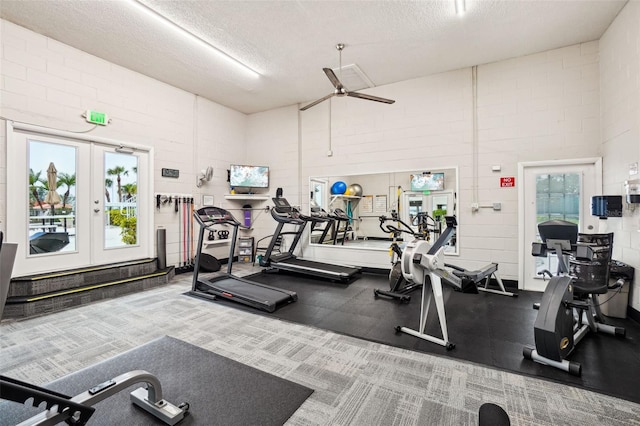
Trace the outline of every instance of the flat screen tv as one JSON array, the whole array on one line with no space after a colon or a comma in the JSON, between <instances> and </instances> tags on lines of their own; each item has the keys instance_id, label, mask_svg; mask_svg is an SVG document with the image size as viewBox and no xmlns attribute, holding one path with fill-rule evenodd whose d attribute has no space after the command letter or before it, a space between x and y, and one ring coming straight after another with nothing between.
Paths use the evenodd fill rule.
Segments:
<instances>
[{"instance_id":1,"label":"flat screen tv","mask_svg":"<svg viewBox=\"0 0 640 426\"><path fill-rule=\"evenodd\" d=\"M411 191L415 191L419 192L424 191L438 191L444 189L444 173L426 173L424 174L411 175Z\"/></svg>"},{"instance_id":2,"label":"flat screen tv","mask_svg":"<svg viewBox=\"0 0 640 426\"><path fill-rule=\"evenodd\" d=\"M238 188L269 188L269 167L265 166L235 165L231 165L229 175L229 183L231 187Z\"/></svg>"}]
</instances>

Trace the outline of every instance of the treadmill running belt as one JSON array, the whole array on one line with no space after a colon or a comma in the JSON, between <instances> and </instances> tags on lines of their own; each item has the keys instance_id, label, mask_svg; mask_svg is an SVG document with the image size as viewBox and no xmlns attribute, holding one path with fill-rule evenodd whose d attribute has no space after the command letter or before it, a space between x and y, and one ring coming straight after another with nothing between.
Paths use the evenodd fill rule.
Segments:
<instances>
[{"instance_id":1,"label":"treadmill running belt","mask_svg":"<svg viewBox=\"0 0 640 426\"><path fill-rule=\"evenodd\" d=\"M280 305L287 304L297 300L297 296L295 293L242 279L237 277L225 277L225 278L210 280L198 280L198 290L205 293L213 294L218 297L223 298L245 304L270 312L274 312ZM191 292L192 295L198 296L197 292Z\"/></svg>"},{"instance_id":2,"label":"treadmill running belt","mask_svg":"<svg viewBox=\"0 0 640 426\"><path fill-rule=\"evenodd\" d=\"M350 276L360 271L356 268L330 264L307 260L305 259L296 258L294 259L288 259L284 263L301 267L301 268L305 268L324 271L338 275L346 275ZM280 266L282 263L278 263Z\"/></svg>"},{"instance_id":3,"label":"treadmill running belt","mask_svg":"<svg viewBox=\"0 0 640 426\"><path fill-rule=\"evenodd\" d=\"M279 262L272 262L270 266L275 269L285 271L321 277L332 280L338 280L342 282L348 282L357 274L361 272L359 268L343 266L311 261L293 257Z\"/></svg>"}]
</instances>

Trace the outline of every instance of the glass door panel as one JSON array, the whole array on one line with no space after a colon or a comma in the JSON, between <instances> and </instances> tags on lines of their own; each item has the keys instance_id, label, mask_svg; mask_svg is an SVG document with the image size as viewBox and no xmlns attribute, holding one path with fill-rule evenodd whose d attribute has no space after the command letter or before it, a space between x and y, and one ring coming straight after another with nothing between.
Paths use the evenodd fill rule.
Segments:
<instances>
[{"instance_id":1,"label":"glass door panel","mask_svg":"<svg viewBox=\"0 0 640 426\"><path fill-rule=\"evenodd\" d=\"M104 152L104 194L105 198L104 205L104 249L123 247L130 245L136 245L138 241L137 225L138 215L138 199L137 195L138 181L138 156L114 152Z\"/></svg>"},{"instance_id":2,"label":"glass door panel","mask_svg":"<svg viewBox=\"0 0 640 426\"><path fill-rule=\"evenodd\" d=\"M534 230L535 234L536 242L542 242L538 232L538 224L550 220L563 220L575 223L580 227L580 207L581 185L581 173L544 173L536 175L536 221ZM546 257L534 257L535 265L535 276L539 277L542 271L547 270L552 272L557 270L557 256L548 253Z\"/></svg>"},{"instance_id":3,"label":"glass door panel","mask_svg":"<svg viewBox=\"0 0 640 426\"><path fill-rule=\"evenodd\" d=\"M145 152L121 153L111 146L93 145L93 169L94 175L92 197L93 232L97 237L92 243L93 257L97 259L109 259L111 263L153 256L150 226L152 219L149 173L149 153Z\"/></svg>"},{"instance_id":4,"label":"glass door panel","mask_svg":"<svg viewBox=\"0 0 640 426\"><path fill-rule=\"evenodd\" d=\"M90 190L90 163L79 159L90 157L90 145L62 137L55 137L16 131L9 126L7 149L7 198L10 202L7 211L7 240L19 243L13 272L15 276L27 275L48 271L79 267L90 263L90 249L89 245L90 231L88 210L82 207Z\"/></svg>"},{"instance_id":5,"label":"glass door panel","mask_svg":"<svg viewBox=\"0 0 640 426\"><path fill-rule=\"evenodd\" d=\"M557 259L554 254L546 257L537 257L531 256L531 243L541 241L538 231L538 224L550 220L564 220L578 224L579 232L593 232L597 222L589 213L590 198L598 192L598 182L595 164L580 164L555 165L543 166L532 166L524 169L524 238L522 242L523 264L523 272L521 288L534 291L544 291L547 281L540 274L544 269L555 273L557 269Z\"/></svg>"},{"instance_id":6,"label":"glass door panel","mask_svg":"<svg viewBox=\"0 0 640 426\"><path fill-rule=\"evenodd\" d=\"M39 256L48 255L58 252L77 252L76 204L77 148L73 146L35 140L28 140L28 230L26 243L29 247L29 256Z\"/></svg>"}]
</instances>

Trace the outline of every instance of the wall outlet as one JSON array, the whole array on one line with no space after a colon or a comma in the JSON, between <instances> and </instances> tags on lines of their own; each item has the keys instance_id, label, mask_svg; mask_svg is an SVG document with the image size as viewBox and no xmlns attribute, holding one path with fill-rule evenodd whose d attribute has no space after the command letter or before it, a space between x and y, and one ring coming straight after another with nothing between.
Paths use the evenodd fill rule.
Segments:
<instances>
[{"instance_id":1,"label":"wall outlet","mask_svg":"<svg viewBox=\"0 0 640 426\"><path fill-rule=\"evenodd\" d=\"M501 209L501 203L497 202L498 203L493 203L493 210L496 211L500 211Z\"/></svg>"}]
</instances>

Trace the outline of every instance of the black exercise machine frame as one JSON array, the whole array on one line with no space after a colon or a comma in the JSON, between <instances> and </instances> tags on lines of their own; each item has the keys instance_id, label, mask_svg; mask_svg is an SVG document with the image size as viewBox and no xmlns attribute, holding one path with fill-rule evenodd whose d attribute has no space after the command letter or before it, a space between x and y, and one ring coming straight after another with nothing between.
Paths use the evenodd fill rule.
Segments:
<instances>
[{"instance_id":1,"label":"black exercise machine frame","mask_svg":"<svg viewBox=\"0 0 640 426\"><path fill-rule=\"evenodd\" d=\"M273 272L286 271L324 278L345 283L350 282L355 276L361 272L361 268L358 267L325 263L297 257L294 252L303 234L306 224L326 219L322 218L316 218L304 215L297 209L290 205L284 197L273 197L274 206L271 210L271 215L278 224L265 254L260 260L260 265L266 268L264 272ZM286 252L280 253L273 253L278 237L287 234L293 234L294 238ZM292 225L297 227L296 231L288 232L283 232L284 225Z\"/></svg>"},{"instance_id":2,"label":"black exercise machine frame","mask_svg":"<svg viewBox=\"0 0 640 426\"><path fill-rule=\"evenodd\" d=\"M272 313L279 307L297 301L297 293L253 281L233 275L232 268L238 232L239 227L246 228L228 211L219 207L205 206L195 211L194 216L200 227L197 250L190 295L210 300L224 299L239 303ZM228 225L233 227L233 232L230 241L230 247L226 273L207 279L199 279L200 259L205 233L218 225Z\"/></svg>"},{"instance_id":3,"label":"black exercise machine frame","mask_svg":"<svg viewBox=\"0 0 640 426\"><path fill-rule=\"evenodd\" d=\"M131 402L149 413L166 424L174 425L183 420L189 410L189 404L184 402L176 406L163 399L163 393L160 380L149 372L142 370L134 370L123 374L99 384L73 397L19 380L0 375L0 395L2 399L26 405L29 403L37 408L44 402L45 410L20 423L20 426L26 425L35 426L55 425L64 422L75 425L85 425L95 412L94 405L111 396L138 383L143 383L147 386L138 388L130 394Z\"/></svg>"},{"instance_id":4,"label":"black exercise machine frame","mask_svg":"<svg viewBox=\"0 0 640 426\"><path fill-rule=\"evenodd\" d=\"M576 223L560 220L551 220L538 225L543 242L532 242L532 256L545 256L549 253L554 253L559 261L556 275L545 269L539 275L552 276L543 294L541 303L533 305L538 312L534 326L534 336L535 346L524 346L523 357L567 372L580 377L582 370L581 364L567 359L588 332L601 332L623 338L626 333L624 328L605 324L597 295L622 286L626 280L633 280L633 268L612 260L613 233L605 234L580 234ZM599 276L588 268L592 267L606 270L605 276ZM578 240L593 239L601 244L589 244ZM571 275L571 263L576 265L577 274ZM610 274L613 263L618 269L618 274ZM617 279L615 284L609 285L608 280L610 276ZM598 277L602 282L589 282ZM581 268L585 268L585 273L580 273ZM628 272L624 269L621 265L628 267Z\"/></svg>"},{"instance_id":5,"label":"black exercise machine frame","mask_svg":"<svg viewBox=\"0 0 640 426\"><path fill-rule=\"evenodd\" d=\"M451 273L441 272L442 278L448 281L455 287L461 287L469 281L476 285L478 291L513 297L517 297L517 293L507 291L501 278L498 273L498 263L491 263L479 270L470 270L448 263L444 263L444 267L451 268ZM419 288L423 284L410 283L404 287L400 287L404 279L402 274L393 281L394 269L400 264L394 261L390 275L390 291L375 289L374 296L387 296L408 303L412 297L406 294ZM404 233L410 234L417 240L426 240L424 229L418 233L414 232L412 228L396 216L389 218L385 216L379 216L380 228L385 232L392 233L395 239L399 234ZM455 217L447 217L447 227L444 232L440 229L432 231L443 235L445 231L451 233L446 238L447 244L456 234L447 228L456 227ZM398 258L402 258L402 251L397 242L393 241L390 248ZM496 281L499 289L488 288L492 278ZM388 225L388 221L397 222L400 226ZM484 281L484 286L479 285ZM440 237L435 244L440 241Z\"/></svg>"}]
</instances>

